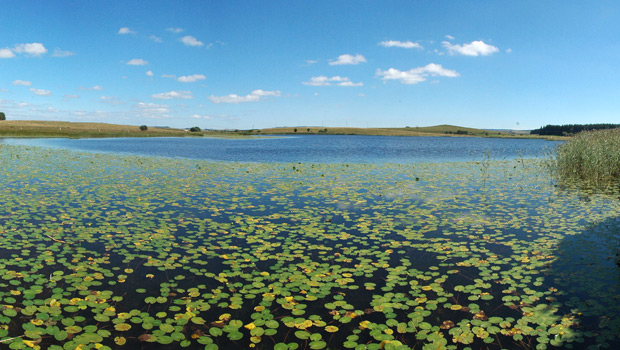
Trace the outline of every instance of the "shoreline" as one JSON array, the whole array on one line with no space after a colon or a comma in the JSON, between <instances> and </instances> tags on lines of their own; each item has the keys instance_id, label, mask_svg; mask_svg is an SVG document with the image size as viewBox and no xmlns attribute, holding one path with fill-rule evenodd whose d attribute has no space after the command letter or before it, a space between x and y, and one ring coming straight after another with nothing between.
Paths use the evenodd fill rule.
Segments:
<instances>
[{"instance_id":1,"label":"shoreline","mask_svg":"<svg viewBox=\"0 0 620 350\"><path fill-rule=\"evenodd\" d=\"M0 138L95 138L118 137L210 137L241 138L255 136L270 136L328 135L405 136L460 137L507 138L516 139L541 139L554 141L570 139L567 137L545 136L484 130L448 125L442 125L427 127L386 128L318 127L285 127L243 130L203 130L194 132L184 129L152 126L143 131L139 126L99 123L66 122L50 121L14 121L9 120L0 122Z\"/></svg>"}]
</instances>

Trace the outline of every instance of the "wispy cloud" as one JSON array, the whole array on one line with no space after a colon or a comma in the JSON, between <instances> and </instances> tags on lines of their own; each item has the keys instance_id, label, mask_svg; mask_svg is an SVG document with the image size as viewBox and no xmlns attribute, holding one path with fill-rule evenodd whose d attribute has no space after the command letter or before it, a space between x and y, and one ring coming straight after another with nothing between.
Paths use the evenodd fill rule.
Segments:
<instances>
[{"instance_id":1,"label":"wispy cloud","mask_svg":"<svg viewBox=\"0 0 620 350\"><path fill-rule=\"evenodd\" d=\"M17 53L24 53L30 56L39 56L44 54L48 52L48 51L42 43L28 43L24 44L19 44L14 47L14 51Z\"/></svg>"},{"instance_id":2,"label":"wispy cloud","mask_svg":"<svg viewBox=\"0 0 620 350\"><path fill-rule=\"evenodd\" d=\"M170 111L167 105L152 103L138 102L134 107L140 117L157 119L168 118L170 117Z\"/></svg>"},{"instance_id":3,"label":"wispy cloud","mask_svg":"<svg viewBox=\"0 0 620 350\"><path fill-rule=\"evenodd\" d=\"M387 41L383 41L379 43L380 46L387 47L394 47L410 49L412 48L423 49L423 47L418 43L410 41L404 41L406 42L401 41L389 40Z\"/></svg>"},{"instance_id":4,"label":"wispy cloud","mask_svg":"<svg viewBox=\"0 0 620 350\"><path fill-rule=\"evenodd\" d=\"M13 85L30 86L33 84L30 81L16 80L12 82Z\"/></svg>"},{"instance_id":5,"label":"wispy cloud","mask_svg":"<svg viewBox=\"0 0 620 350\"><path fill-rule=\"evenodd\" d=\"M235 103L256 102L260 100L264 97L270 96L277 97L281 96L280 91L275 91L253 90L249 95L242 96L235 94L230 94L226 96L210 96L209 99L213 102L217 104L222 103Z\"/></svg>"},{"instance_id":6,"label":"wispy cloud","mask_svg":"<svg viewBox=\"0 0 620 350\"><path fill-rule=\"evenodd\" d=\"M198 119L212 119L213 117L206 115L202 115L202 116L197 114L193 114L195 115L190 116L191 118Z\"/></svg>"},{"instance_id":7,"label":"wispy cloud","mask_svg":"<svg viewBox=\"0 0 620 350\"><path fill-rule=\"evenodd\" d=\"M152 35L147 38L153 41L158 43L162 43L164 41L161 38L154 35Z\"/></svg>"},{"instance_id":8,"label":"wispy cloud","mask_svg":"<svg viewBox=\"0 0 620 350\"><path fill-rule=\"evenodd\" d=\"M167 28L166 31L174 33L180 33L184 31L184 29L180 28L175 28L169 27L171 28Z\"/></svg>"},{"instance_id":9,"label":"wispy cloud","mask_svg":"<svg viewBox=\"0 0 620 350\"><path fill-rule=\"evenodd\" d=\"M74 52L62 50L58 48L57 48L53 51L55 52L51 55L54 57L66 57L75 55L75 53Z\"/></svg>"},{"instance_id":10,"label":"wispy cloud","mask_svg":"<svg viewBox=\"0 0 620 350\"><path fill-rule=\"evenodd\" d=\"M0 49L0 58L11 58L15 57L15 55L11 49L7 48L4 48Z\"/></svg>"},{"instance_id":11,"label":"wispy cloud","mask_svg":"<svg viewBox=\"0 0 620 350\"><path fill-rule=\"evenodd\" d=\"M146 72L146 75L150 77L153 77L154 75L154 73L150 70Z\"/></svg>"},{"instance_id":12,"label":"wispy cloud","mask_svg":"<svg viewBox=\"0 0 620 350\"><path fill-rule=\"evenodd\" d=\"M124 35L131 34L135 34L135 31L134 31L127 27L123 27L118 30L117 34Z\"/></svg>"},{"instance_id":13,"label":"wispy cloud","mask_svg":"<svg viewBox=\"0 0 620 350\"><path fill-rule=\"evenodd\" d=\"M402 71L394 68L390 68L384 71L379 69L376 74L381 77L383 81L391 80L395 80L399 81L403 84L417 84L426 80L428 76L456 77L461 76L456 71L443 68L440 64L431 63L424 66L411 69L407 71Z\"/></svg>"},{"instance_id":14,"label":"wispy cloud","mask_svg":"<svg viewBox=\"0 0 620 350\"><path fill-rule=\"evenodd\" d=\"M99 102L108 104L113 105L119 105L126 104L117 97L113 96L101 96Z\"/></svg>"},{"instance_id":15,"label":"wispy cloud","mask_svg":"<svg viewBox=\"0 0 620 350\"><path fill-rule=\"evenodd\" d=\"M180 39L181 42L187 46L192 46L197 47L204 46L204 43L198 40L194 37L190 35L187 35Z\"/></svg>"},{"instance_id":16,"label":"wispy cloud","mask_svg":"<svg viewBox=\"0 0 620 350\"><path fill-rule=\"evenodd\" d=\"M34 94L38 96L51 96L52 94L53 93L49 90L39 89L34 88L30 88L30 91Z\"/></svg>"},{"instance_id":17,"label":"wispy cloud","mask_svg":"<svg viewBox=\"0 0 620 350\"><path fill-rule=\"evenodd\" d=\"M149 62L143 59L132 59L125 64L130 65L135 65L140 66L145 65L149 64L147 63Z\"/></svg>"},{"instance_id":18,"label":"wispy cloud","mask_svg":"<svg viewBox=\"0 0 620 350\"><path fill-rule=\"evenodd\" d=\"M363 86L362 82L357 83L353 83L348 77L335 76L331 77L323 76L312 77L308 82L302 82L302 84L312 86L333 86L331 85L340 86L346 86L350 87L359 86Z\"/></svg>"},{"instance_id":19,"label":"wispy cloud","mask_svg":"<svg viewBox=\"0 0 620 350\"><path fill-rule=\"evenodd\" d=\"M356 65L361 63L368 62L367 61L363 55L359 54L354 55L348 54L344 54L339 56L338 57L335 61L330 62L329 65Z\"/></svg>"},{"instance_id":20,"label":"wispy cloud","mask_svg":"<svg viewBox=\"0 0 620 350\"><path fill-rule=\"evenodd\" d=\"M200 74L195 74L187 76L182 76L177 79L179 82L188 83L196 82L197 81L206 79L206 77L204 75Z\"/></svg>"},{"instance_id":21,"label":"wispy cloud","mask_svg":"<svg viewBox=\"0 0 620 350\"><path fill-rule=\"evenodd\" d=\"M172 91L168 92L160 93L152 95L152 98L159 99L192 99L193 95L191 91Z\"/></svg>"},{"instance_id":22,"label":"wispy cloud","mask_svg":"<svg viewBox=\"0 0 620 350\"><path fill-rule=\"evenodd\" d=\"M472 41L471 43L460 45L445 41L441 43L448 51L452 55L456 54L470 56L485 56L490 55L499 51L497 47L487 44L482 41Z\"/></svg>"},{"instance_id":23,"label":"wispy cloud","mask_svg":"<svg viewBox=\"0 0 620 350\"><path fill-rule=\"evenodd\" d=\"M85 90L98 91L102 91L105 89L102 86L96 85L95 86L86 88L87 87L80 87L79 90Z\"/></svg>"},{"instance_id":24,"label":"wispy cloud","mask_svg":"<svg viewBox=\"0 0 620 350\"><path fill-rule=\"evenodd\" d=\"M68 99L75 99L79 98L79 95L71 94L65 94L63 97L63 98Z\"/></svg>"}]
</instances>

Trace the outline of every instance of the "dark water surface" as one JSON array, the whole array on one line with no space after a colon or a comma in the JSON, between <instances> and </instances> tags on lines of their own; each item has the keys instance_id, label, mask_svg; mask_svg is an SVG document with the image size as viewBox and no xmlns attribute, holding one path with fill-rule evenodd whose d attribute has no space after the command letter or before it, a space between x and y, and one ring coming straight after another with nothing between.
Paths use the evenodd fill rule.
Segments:
<instances>
[{"instance_id":1,"label":"dark water surface","mask_svg":"<svg viewBox=\"0 0 620 350\"><path fill-rule=\"evenodd\" d=\"M517 158L539 156L550 143L530 140L332 136L236 140L214 139L0 140L0 235L0 348L61 350L82 348L162 350L185 349L386 349L620 349L620 268L616 262L620 228L620 204L617 194L591 193L557 186L541 161ZM192 153L207 159L252 160L246 163L188 160ZM402 155L440 154L426 163ZM92 150L88 152L14 145L10 143ZM452 163L443 161L510 158L514 160ZM149 154L167 157L126 156L106 151Z\"/></svg>"},{"instance_id":2,"label":"dark water surface","mask_svg":"<svg viewBox=\"0 0 620 350\"><path fill-rule=\"evenodd\" d=\"M476 161L484 159L510 159L542 157L558 143L543 140L483 138L469 137L408 137L341 135L301 135L280 137L257 137L238 139L212 138L116 138L90 139L5 139L0 141L4 143L83 150L97 152L128 153L141 155L225 161L258 162L371 163L451 162L456 161Z\"/></svg>"}]
</instances>

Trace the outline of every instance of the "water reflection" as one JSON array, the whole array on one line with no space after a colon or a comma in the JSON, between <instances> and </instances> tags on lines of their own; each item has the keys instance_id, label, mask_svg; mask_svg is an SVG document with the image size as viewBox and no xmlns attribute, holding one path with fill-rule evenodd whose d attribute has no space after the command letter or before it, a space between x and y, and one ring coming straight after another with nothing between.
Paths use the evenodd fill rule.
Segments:
<instances>
[{"instance_id":1,"label":"water reflection","mask_svg":"<svg viewBox=\"0 0 620 350\"><path fill-rule=\"evenodd\" d=\"M620 346L620 340L618 336L620 332L620 268L617 264L616 256L620 250L620 217L614 217L592 225L581 232L565 236L560 243L556 253L558 257L548 270L548 274L551 283L565 292L557 300L569 308L564 312L579 316L564 321L575 329L579 329L581 334L593 336L598 344L611 343L613 348ZM572 330L558 328L557 338L569 341L576 339Z\"/></svg>"}]
</instances>

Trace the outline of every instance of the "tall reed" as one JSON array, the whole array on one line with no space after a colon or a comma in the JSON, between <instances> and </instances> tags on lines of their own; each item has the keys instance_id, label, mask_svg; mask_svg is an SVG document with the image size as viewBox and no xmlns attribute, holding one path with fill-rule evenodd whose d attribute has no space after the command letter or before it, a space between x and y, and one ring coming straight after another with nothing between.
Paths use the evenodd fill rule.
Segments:
<instances>
[{"instance_id":1,"label":"tall reed","mask_svg":"<svg viewBox=\"0 0 620 350\"><path fill-rule=\"evenodd\" d=\"M607 186L620 183L620 129L608 129L610 130L588 131L579 133L567 142L557 147L556 154L556 158L555 162L557 174L562 180L581 180L595 186Z\"/></svg>"}]
</instances>

